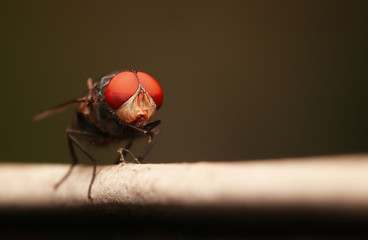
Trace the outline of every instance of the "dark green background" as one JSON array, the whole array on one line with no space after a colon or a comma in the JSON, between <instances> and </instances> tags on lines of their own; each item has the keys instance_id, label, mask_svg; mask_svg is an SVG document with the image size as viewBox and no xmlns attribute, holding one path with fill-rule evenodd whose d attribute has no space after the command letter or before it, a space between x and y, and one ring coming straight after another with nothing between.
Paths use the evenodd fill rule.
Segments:
<instances>
[{"instance_id":1,"label":"dark green background","mask_svg":"<svg viewBox=\"0 0 368 240\"><path fill-rule=\"evenodd\" d=\"M368 116L367 98L368 56L368 4L364 1L3 1L1 8L1 129L0 160L4 162L70 162L64 129L70 124L74 108L39 122L32 122L32 115L68 100L83 96L86 92L86 81L89 76L95 79L104 74L122 68L134 68L149 73L161 83L164 91L164 104L155 118L163 120L161 139L147 158L147 162L208 161L220 161L367 152ZM99 158L112 162L117 146L96 151Z\"/></svg>"}]
</instances>

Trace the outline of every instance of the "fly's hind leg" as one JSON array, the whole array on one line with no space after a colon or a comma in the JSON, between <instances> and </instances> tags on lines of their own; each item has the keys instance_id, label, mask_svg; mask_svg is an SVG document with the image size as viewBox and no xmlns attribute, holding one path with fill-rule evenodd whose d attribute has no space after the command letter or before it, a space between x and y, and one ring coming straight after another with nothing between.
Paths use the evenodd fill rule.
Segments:
<instances>
[{"instance_id":1,"label":"fly's hind leg","mask_svg":"<svg viewBox=\"0 0 368 240\"><path fill-rule=\"evenodd\" d=\"M95 179L96 173L96 168L97 162L96 158L91 155L83 145L79 143L79 142L73 135L85 136L91 138L101 139L102 138L106 138L106 137L100 134L92 132L76 130L72 129L66 129L68 139L68 143L70 151L72 158L72 164L69 170L66 174L55 186L56 188L61 185L60 184L64 182L71 173L74 167L78 162L78 160L75 153L74 145L76 146L93 161L93 169L91 181L89 185L88 192L88 197L91 201L92 200L91 195L91 191L93 183Z\"/></svg>"},{"instance_id":2,"label":"fly's hind leg","mask_svg":"<svg viewBox=\"0 0 368 240\"><path fill-rule=\"evenodd\" d=\"M74 148L73 143L69 136L68 129L67 130L67 137L69 150L72 158L72 164L71 164L69 169L67 173L54 185L55 190L56 189L68 178L72 171L74 167L78 162L78 160L76 156Z\"/></svg>"}]
</instances>

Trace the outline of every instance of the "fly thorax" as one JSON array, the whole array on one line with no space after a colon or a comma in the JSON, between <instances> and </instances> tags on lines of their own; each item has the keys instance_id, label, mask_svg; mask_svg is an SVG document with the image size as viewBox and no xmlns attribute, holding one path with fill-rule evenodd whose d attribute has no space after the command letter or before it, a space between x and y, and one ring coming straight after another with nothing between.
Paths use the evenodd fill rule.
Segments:
<instances>
[{"instance_id":1,"label":"fly thorax","mask_svg":"<svg viewBox=\"0 0 368 240\"><path fill-rule=\"evenodd\" d=\"M79 105L78 109L78 113L79 112L86 116L90 115L91 111L90 107L87 102L83 102Z\"/></svg>"}]
</instances>

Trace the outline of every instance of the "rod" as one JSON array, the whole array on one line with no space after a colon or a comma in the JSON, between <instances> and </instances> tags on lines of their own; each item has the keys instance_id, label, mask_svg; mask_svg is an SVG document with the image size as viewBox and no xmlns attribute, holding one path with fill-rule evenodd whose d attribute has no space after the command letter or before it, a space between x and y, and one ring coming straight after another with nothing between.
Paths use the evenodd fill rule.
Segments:
<instances>
[{"instance_id":1,"label":"rod","mask_svg":"<svg viewBox=\"0 0 368 240\"><path fill-rule=\"evenodd\" d=\"M368 210L368 155L343 155L318 157L226 162L169 163L155 164L125 164L98 166L96 178L91 190L92 202L87 198L87 194L92 172L92 166L84 165L77 165L66 180L55 190L54 185L61 179L71 166L67 164L20 164L4 163L0 164L0 207L6 208L17 207L27 208L38 207L81 206L85 205L102 204L132 205L140 206L149 205L199 207L203 206L249 208L288 208L293 206L298 207L324 208Z\"/></svg>"}]
</instances>

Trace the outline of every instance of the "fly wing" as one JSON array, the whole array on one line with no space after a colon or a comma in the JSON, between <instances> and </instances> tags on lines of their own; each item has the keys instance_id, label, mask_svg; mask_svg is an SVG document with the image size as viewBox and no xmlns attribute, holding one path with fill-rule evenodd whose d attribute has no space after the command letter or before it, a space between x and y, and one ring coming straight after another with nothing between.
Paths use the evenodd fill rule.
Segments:
<instances>
[{"instance_id":1,"label":"fly wing","mask_svg":"<svg viewBox=\"0 0 368 240\"><path fill-rule=\"evenodd\" d=\"M79 103L82 102L87 101L88 98L87 97L83 97L83 98L74 99L56 106L50 109L45 111L38 114L33 117L33 120L36 121L40 120L50 115L61 111L65 109L71 105L75 103Z\"/></svg>"}]
</instances>

